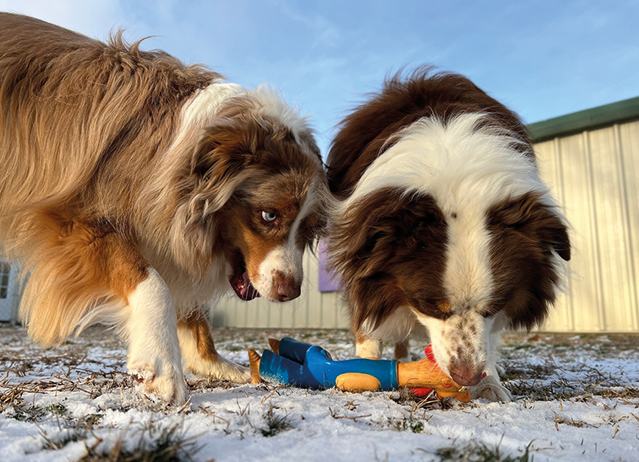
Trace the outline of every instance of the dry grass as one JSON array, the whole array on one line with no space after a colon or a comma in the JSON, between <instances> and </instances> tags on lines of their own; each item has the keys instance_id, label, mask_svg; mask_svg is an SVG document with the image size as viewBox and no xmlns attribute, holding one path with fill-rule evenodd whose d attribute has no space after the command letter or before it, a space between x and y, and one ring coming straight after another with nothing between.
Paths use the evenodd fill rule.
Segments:
<instances>
[{"instance_id":1,"label":"dry grass","mask_svg":"<svg viewBox=\"0 0 639 462\"><path fill-rule=\"evenodd\" d=\"M506 456L502 455L498 446L492 447L481 442L474 440L464 445L440 448L437 453L441 461L462 462L524 462L533 461L534 459L529 453L529 446L521 456Z\"/></svg>"},{"instance_id":2,"label":"dry grass","mask_svg":"<svg viewBox=\"0 0 639 462\"><path fill-rule=\"evenodd\" d=\"M272 403L269 403L269 408L265 415L266 426L260 430L263 436L268 437L272 437L282 432L292 429L293 427L292 423L288 415L279 415L273 410L275 409Z\"/></svg>"},{"instance_id":3,"label":"dry grass","mask_svg":"<svg viewBox=\"0 0 639 462\"><path fill-rule=\"evenodd\" d=\"M129 442L125 445L125 437L124 433L114 444L106 446L102 440L86 430L73 430L62 432L54 437L49 436L45 433L41 434L43 442L43 449L53 451L60 450L68 444L79 441L85 442L85 455L78 461L91 462L173 462L192 461L194 456L201 448L196 443L193 437L187 438L181 432L180 428L176 425L166 428L155 425L151 423L135 434L133 445Z\"/></svg>"}]
</instances>

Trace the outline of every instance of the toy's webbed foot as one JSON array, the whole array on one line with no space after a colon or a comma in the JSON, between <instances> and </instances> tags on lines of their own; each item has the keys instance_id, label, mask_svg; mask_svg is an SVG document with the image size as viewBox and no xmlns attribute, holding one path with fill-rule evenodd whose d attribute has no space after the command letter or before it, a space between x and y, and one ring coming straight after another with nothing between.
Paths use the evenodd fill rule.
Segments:
<instances>
[{"instance_id":1,"label":"toy's webbed foot","mask_svg":"<svg viewBox=\"0 0 639 462\"><path fill-rule=\"evenodd\" d=\"M268 341L269 345L274 353L279 354L279 352L280 340L269 338Z\"/></svg>"},{"instance_id":2,"label":"toy's webbed foot","mask_svg":"<svg viewBox=\"0 0 639 462\"><path fill-rule=\"evenodd\" d=\"M336 387L343 391L355 392L374 391L381 389L381 383L377 378L371 375L360 373L343 373L336 378Z\"/></svg>"},{"instance_id":3,"label":"toy's webbed foot","mask_svg":"<svg viewBox=\"0 0 639 462\"><path fill-rule=\"evenodd\" d=\"M439 398L447 398L451 397L456 399L461 402L466 403L471 402L471 395L469 390L463 390L455 391L457 390L448 391L436 390L436 394L437 394Z\"/></svg>"},{"instance_id":4,"label":"toy's webbed foot","mask_svg":"<svg viewBox=\"0 0 639 462\"><path fill-rule=\"evenodd\" d=\"M261 359L261 356L255 350L249 349L248 351L250 371L251 383L255 384L262 382L259 371Z\"/></svg>"}]
</instances>

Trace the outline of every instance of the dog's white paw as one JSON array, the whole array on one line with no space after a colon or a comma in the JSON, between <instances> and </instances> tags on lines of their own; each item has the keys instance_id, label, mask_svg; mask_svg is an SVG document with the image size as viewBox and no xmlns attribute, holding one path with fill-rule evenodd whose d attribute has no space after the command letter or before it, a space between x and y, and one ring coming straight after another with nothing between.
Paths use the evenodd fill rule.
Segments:
<instances>
[{"instance_id":1,"label":"dog's white paw","mask_svg":"<svg viewBox=\"0 0 639 462\"><path fill-rule=\"evenodd\" d=\"M217 355L217 361L210 361L200 360L187 363L186 370L195 374L200 375L207 376L214 380L226 380L235 383L249 383L251 379L249 369L243 366L234 363L219 355Z\"/></svg>"},{"instance_id":2,"label":"dog's white paw","mask_svg":"<svg viewBox=\"0 0 639 462\"><path fill-rule=\"evenodd\" d=\"M140 384L136 387L138 392L146 396L154 401L161 401L168 404L181 405L185 402L188 396L188 392L181 367L176 367L168 361L157 360L152 362L129 361L127 366L129 374Z\"/></svg>"},{"instance_id":3,"label":"dog's white paw","mask_svg":"<svg viewBox=\"0 0 639 462\"><path fill-rule=\"evenodd\" d=\"M488 375L477 385L470 387L471 397L473 399L482 398L494 402L502 402L506 403L512 401L512 396L509 390L502 385L498 377L492 375Z\"/></svg>"}]
</instances>

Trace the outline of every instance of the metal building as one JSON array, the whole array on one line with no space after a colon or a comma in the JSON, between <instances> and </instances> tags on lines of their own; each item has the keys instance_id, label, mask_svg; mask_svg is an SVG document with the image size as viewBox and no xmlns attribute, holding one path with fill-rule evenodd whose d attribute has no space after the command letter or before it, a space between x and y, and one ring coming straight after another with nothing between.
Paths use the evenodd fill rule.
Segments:
<instances>
[{"instance_id":1,"label":"metal building","mask_svg":"<svg viewBox=\"0 0 639 462\"><path fill-rule=\"evenodd\" d=\"M555 331L594 332L639 332L638 272L639 268L639 123L639 97L529 125L534 138L541 174L564 209L572 228L571 237L574 250L570 268L571 274L566 292L560 299L544 329Z\"/></svg>"},{"instance_id":2,"label":"metal building","mask_svg":"<svg viewBox=\"0 0 639 462\"><path fill-rule=\"evenodd\" d=\"M541 330L563 332L639 332L639 199L639 97L529 125L534 142L541 175L561 205L570 224L573 255L568 270L570 274L567 285L550 317ZM219 300L212 313L213 325L220 326L267 328L349 328L349 323L342 306L339 292L325 292L318 290L319 264L316 256L307 254L305 258L305 282L301 298L285 304L272 303L259 299L247 303L230 297Z\"/></svg>"},{"instance_id":3,"label":"metal building","mask_svg":"<svg viewBox=\"0 0 639 462\"><path fill-rule=\"evenodd\" d=\"M6 259L0 258L0 321L15 323L17 320L18 307L21 293L21 288L17 281L18 269Z\"/></svg>"}]
</instances>

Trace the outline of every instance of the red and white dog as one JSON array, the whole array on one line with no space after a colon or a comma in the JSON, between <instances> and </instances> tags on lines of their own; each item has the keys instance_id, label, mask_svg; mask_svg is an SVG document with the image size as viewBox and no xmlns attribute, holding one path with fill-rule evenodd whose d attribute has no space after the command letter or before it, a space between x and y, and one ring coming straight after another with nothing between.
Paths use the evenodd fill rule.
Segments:
<instances>
[{"instance_id":1,"label":"red and white dog","mask_svg":"<svg viewBox=\"0 0 639 462\"><path fill-rule=\"evenodd\" d=\"M342 279L356 337L358 356L379 358L383 340L396 341L396 358L408 359L407 340L410 334L429 335L434 355L442 369L461 385L471 386L472 395L494 400L510 401L510 393L499 381L495 362L499 331L506 327L530 328L544 320L560 282L560 261L571 258L567 228L537 170L534 155L526 130L517 116L462 76L451 74L429 75L428 69L420 69L404 80L399 74L386 83L382 91L345 118L327 160L330 190L342 200L329 220L329 260Z\"/></svg>"},{"instance_id":2,"label":"red and white dog","mask_svg":"<svg viewBox=\"0 0 639 462\"><path fill-rule=\"evenodd\" d=\"M20 311L32 337L46 345L64 340L70 334L96 322L113 324L129 342L128 370L142 383L142 391L180 404L187 396L181 360L189 371L239 382L248 381L249 372L217 355L202 304L232 289L246 301L260 295L277 302L295 299L300 293L303 249L314 241L322 222L329 193L320 154L306 120L268 88L249 91L223 81L220 75L198 66L187 66L164 52L140 52L139 43L127 46L118 34L106 44L29 17L0 13L0 210L0 239L7 254L21 260L30 273Z\"/></svg>"}]
</instances>

